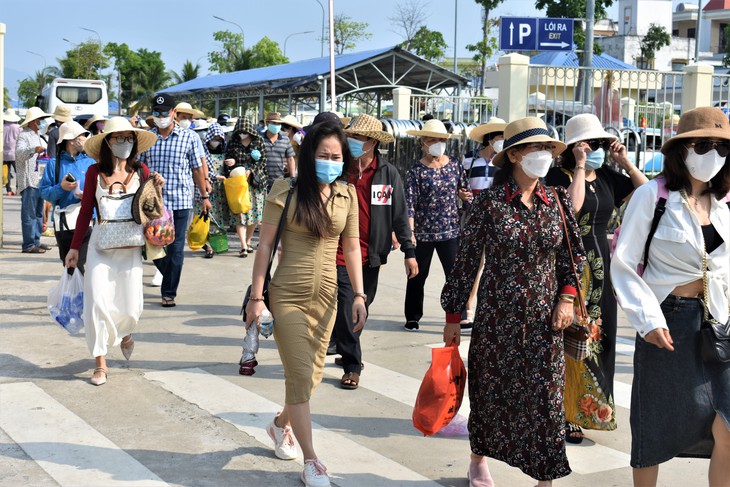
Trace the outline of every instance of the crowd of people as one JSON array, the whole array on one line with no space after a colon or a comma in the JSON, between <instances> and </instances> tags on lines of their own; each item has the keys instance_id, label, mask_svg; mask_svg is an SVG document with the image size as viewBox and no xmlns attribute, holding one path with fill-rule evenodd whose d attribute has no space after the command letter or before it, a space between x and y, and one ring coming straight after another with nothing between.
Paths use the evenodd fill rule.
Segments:
<instances>
[{"instance_id":1,"label":"crowd of people","mask_svg":"<svg viewBox=\"0 0 730 487\"><path fill-rule=\"evenodd\" d=\"M268 312L276 319L273 333L284 370L285 405L267 427L277 458L290 461L303 451L302 481L309 487L330 486L329 476L313 445L310 398L322 379L325 355L335 353L344 373L339 384L345 391L358 389L363 371L361 334L377 291L379 271L395 248L403 252L406 277L404 328L417 333L424 311L424 288L435 250L446 278L440 301L446 315L442 338L448 347L469 334L469 486L494 487L487 458L499 459L533 477L541 487L571 473L565 444L583 442L584 429L611 431L617 427L613 387L619 304L637 333L631 411L631 462L636 486L656 486L659 464L678 456L710 458L709 485L726 486L730 477L730 363L708 360L701 352L705 322L729 323L730 293L730 122L720 110L708 107L687 111L681 116L676 134L663 144L664 170L651 181L633 164L619 138L605 131L595 114L576 115L565 124L565 143L554 138L541 118L492 119L471 129L469 136L479 147L468 155L448 153L449 132L443 122L432 118L408 134L419 139L422 153L403 178L379 149L396 141L377 118L364 114L345 121L334 113L322 112L306 127L293 116L270 111L258 125L242 116L230 130L225 114L211 123L198 123L203 113L165 93L153 96L150 130L137 127L138 120L93 118L82 127L61 110L52 116L32 107L23 122L6 111L4 131L15 135L14 152L4 151L4 165L15 168L17 191L21 195L22 253L42 253L44 201L50 205L61 261L85 274L84 317L88 347L96 362L91 382L99 386L107 381L106 353L118 345L128 360L134 348L133 334L142 313L142 255L139 245L101 249L103 224L130 218L122 201L147 182L157 186L173 220L175 239L154 263L161 277L161 307L175 307L184 260L185 235L193 213L205 213L225 228L236 227L242 259L255 252L245 323L247 330ZM576 300L585 300L588 317L599 326L591 338L589 359L574 360L564 354L564 331L574 323ZM249 184L250 210L233 214L226 203L224 180L243 173ZM622 205L627 205L613 254L609 240L609 223ZM51 116L60 124L45 141L40 133ZM252 375L256 360L240 363L241 374ZM270 258L280 255L274 276L269 276ZM44 171L37 160L46 152L52 155ZM206 246L204 257L214 257L213 248Z\"/></svg>"}]
</instances>

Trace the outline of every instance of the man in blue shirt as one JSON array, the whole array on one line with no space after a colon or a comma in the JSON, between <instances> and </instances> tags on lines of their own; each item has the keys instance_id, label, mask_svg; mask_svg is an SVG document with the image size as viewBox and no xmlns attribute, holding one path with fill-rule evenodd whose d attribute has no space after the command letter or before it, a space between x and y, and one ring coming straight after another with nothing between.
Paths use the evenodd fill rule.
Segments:
<instances>
[{"instance_id":1,"label":"man in blue shirt","mask_svg":"<svg viewBox=\"0 0 730 487\"><path fill-rule=\"evenodd\" d=\"M147 164L151 172L158 172L164 178L163 197L166 209L172 211L174 216L175 241L167 247L167 254L164 258L153 261L163 276L161 288L162 307L174 307L184 259L184 248L187 228L193 206L194 185L197 186L203 200L203 211L208 212L211 207L201 160L203 155L199 153L197 136L194 132L182 128L174 123L176 102L171 95L163 93L154 95L152 102L152 110L155 126L151 131L157 135L158 139L154 146L138 156L139 160Z\"/></svg>"}]
</instances>

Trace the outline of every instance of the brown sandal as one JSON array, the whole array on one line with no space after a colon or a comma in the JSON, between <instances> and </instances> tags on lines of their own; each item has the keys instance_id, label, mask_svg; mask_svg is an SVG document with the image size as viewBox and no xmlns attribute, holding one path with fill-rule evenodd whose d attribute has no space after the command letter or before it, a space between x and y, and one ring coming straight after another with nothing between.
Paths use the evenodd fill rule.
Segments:
<instances>
[{"instance_id":1,"label":"brown sandal","mask_svg":"<svg viewBox=\"0 0 730 487\"><path fill-rule=\"evenodd\" d=\"M352 390L357 389L359 385L359 374L355 372L350 372L344 374L341 380L341 386L343 389Z\"/></svg>"}]
</instances>

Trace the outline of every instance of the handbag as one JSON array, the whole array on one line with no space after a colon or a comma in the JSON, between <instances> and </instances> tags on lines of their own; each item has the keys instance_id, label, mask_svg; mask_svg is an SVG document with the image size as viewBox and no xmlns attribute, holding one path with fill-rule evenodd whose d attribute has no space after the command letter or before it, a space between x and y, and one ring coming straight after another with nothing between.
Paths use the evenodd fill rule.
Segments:
<instances>
[{"instance_id":1,"label":"handbag","mask_svg":"<svg viewBox=\"0 0 730 487\"><path fill-rule=\"evenodd\" d=\"M709 315L709 300L708 302L709 290L707 272L707 252L705 251L703 255L703 274L704 296L703 300L704 316L700 331L701 337L701 355L704 362L711 363L726 363L730 362L730 319L724 324L720 323Z\"/></svg>"},{"instance_id":2,"label":"handbag","mask_svg":"<svg viewBox=\"0 0 730 487\"><path fill-rule=\"evenodd\" d=\"M294 189L296 183L293 177L290 181L290 186L280 220L268 264L268 266L263 286L262 297L267 309L269 308L269 302L268 289L271 278L271 270L283 230ZM243 302L241 312L243 318L243 322L246 323L246 308L250 300L252 287L250 284L246 291Z\"/></svg>"},{"instance_id":3,"label":"handbag","mask_svg":"<svg viewBox=\"0 0 730 487\"><path fill-rule=\"evenodd\" d=\"M132 216L132 204L135 194L126 192L126 187L135 172L129 174L125 182L110 183L104 174L99 174L108 186L108 193L100 198L98 203L99 217L98 223L93 228L92 235L95 235L97 249L104 250L126 248L141 247L145 245L145 240L143 226L135 222ZM122 187L121 193L112 193L112 189L116 184Z\"/></svg>"},{"instance_id":4,"label":"handbag","mask_svg":"<svg viewBox=\"0 0 730 487\"><path fill-rule=\"evenodd\" d=\"M571 260L573 272L576 283L577 294L576 298L577 308L574 318L573 323L567 328L563 332L565 355L577 361L582 361L589 357L592 353L590 346L593 340L593 330L597 326L587 311L581 285L581 280L576 268L572 246L570 242L568 226L564 211L556 190L551 187L551 189L556 198L558 210L560 214Z\"/></svg>"},{"instance_id":5,"label":"handbag","mask_svg":"<svg viewBox=\"0 0 730 487\"><path fill-rule=\"evenodd\" d=\"M212 224L208 236L208 243L215 253L219 254L227 252L229 249L227 233L211 215L210 217Z\"/></svg>"}]
</instances>

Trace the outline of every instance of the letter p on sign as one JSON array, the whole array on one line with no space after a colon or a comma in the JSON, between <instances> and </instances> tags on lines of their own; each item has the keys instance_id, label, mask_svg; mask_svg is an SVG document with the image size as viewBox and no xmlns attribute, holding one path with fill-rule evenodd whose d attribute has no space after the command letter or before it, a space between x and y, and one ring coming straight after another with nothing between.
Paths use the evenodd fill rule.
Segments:
<instances>
[{"instance_id":1,"label":"letter p on sign","mask_svg":"<svg viewBox=\"0 0 730 487\"><path fill-rule=\"evenodd\" d=\"M523 44L525 42L525 38L529 37L531 33L531 28L530 24L525 24L521 23L520 25L519 23L519 33L518 31L519 39L519 44Z\"/></svg>"}]
</instances>

